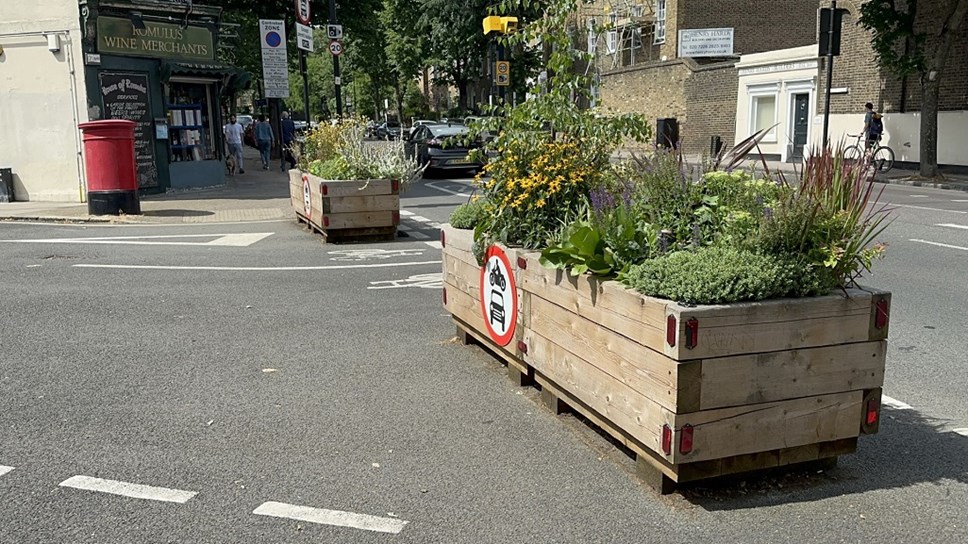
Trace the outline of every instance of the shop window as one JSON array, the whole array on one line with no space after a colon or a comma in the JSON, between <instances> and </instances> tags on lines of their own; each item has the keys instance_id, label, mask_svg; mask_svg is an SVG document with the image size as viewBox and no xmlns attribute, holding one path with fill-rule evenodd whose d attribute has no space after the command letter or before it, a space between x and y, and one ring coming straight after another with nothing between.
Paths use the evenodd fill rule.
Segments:
<instances>
[{"instance_id":1,"label":"shop window","mask_svg":"<svg viewBox=\"0 0 968 544\"><path fill-rule=\"evenodd\" d=\"M173 81L169 84L166 108L168 117L170 156L172 162L211 160L219 159L216 136L212 127L213 118L212 103L212 83L177 82Z\"/></svg>"},{"instance_id":2,"label":"shop window","mask_svg":"<svg viewBox=\"0 0 968 544\"><path fill-rule=\"evenodd\" d=\"M667 4L666 0L656 0L656 17L653 44L664 44L666 40L666 30L667 8Z\"/></svg>"},{"instance_id":3,"label":"shop window","mask_svg":"<svg viewBox=\"0 0 968 544\"><path fill-rule=\"evenodd\" d=\"M751 128L753 133L766 129L771 129L762 140L768 142L776 142L776 129L774 125L776 124L776 94L770 95L762 95L752 96L751 111Z\"/></svg>"}]
</instances>

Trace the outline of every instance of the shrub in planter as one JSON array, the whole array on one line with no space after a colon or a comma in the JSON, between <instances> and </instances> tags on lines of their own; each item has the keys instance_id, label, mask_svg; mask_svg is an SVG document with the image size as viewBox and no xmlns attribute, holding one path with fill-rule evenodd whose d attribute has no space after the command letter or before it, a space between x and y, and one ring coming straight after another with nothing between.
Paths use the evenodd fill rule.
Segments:
<instances>
[{"instance_id":1,"label":"shrub in planter","mask_svg":"<svg viewBox=\"0 0 968 544\"><path fill-rule=\"evenodd\" d=\"M365 125L358 120L349 120L334 125L322 124L308 135L298 160L300 169L325 179L342 180L359 179L398 179L403 189L421 176L423 170L414 160L406 157L402 141L380 142L368 142L364 139Z\"/></svg>"},{"instance_id":2,"label":"shrub in planter","mask_svg":"<svg viewBox=\"0 0 968 544\"><path fill-rule=\"evenodd\" d=\"M480 219L485 212L483 200L478 199L474 199L459 206L453 211L450 217L450 224L455 228L468 230L475 228Z\"/></svg>"}]
</instances>

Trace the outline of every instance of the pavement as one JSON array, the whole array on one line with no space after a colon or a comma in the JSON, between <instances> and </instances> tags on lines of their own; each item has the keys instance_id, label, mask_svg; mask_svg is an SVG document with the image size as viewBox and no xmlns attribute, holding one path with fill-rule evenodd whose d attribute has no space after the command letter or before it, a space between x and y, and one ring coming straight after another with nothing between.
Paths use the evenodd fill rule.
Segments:
<instances>
[{"instance_id":1,"label":"pavement","mask_svg":"<svg viewBox=\"0 0 968 544\"><path fill-rule=\"evenodd\" d=\"M247 173L227 177L224 185L209 188L173 191L163 194L141 196L142 215L89 215L86 204L52 202L22 202L0 203L0 221L46 221L161 224L180 223L188 224L278 220L292 218L288 174L274 168L267 172L254 167L259 163L257 150L247 147L244 151L246 164L251 165ZM943 181L920 180L915 171L894 168L887 174L879 175L877 181L888 184L962 191L968 192L968 175L945 173ZM799 175L795 164L776 161L766 161L770 171L782 171L787 177ZM762 163L751 163L756 170L762 170ZM628 153L618 152L615 157L625 157Z\"/></svg>"}]
</instances>

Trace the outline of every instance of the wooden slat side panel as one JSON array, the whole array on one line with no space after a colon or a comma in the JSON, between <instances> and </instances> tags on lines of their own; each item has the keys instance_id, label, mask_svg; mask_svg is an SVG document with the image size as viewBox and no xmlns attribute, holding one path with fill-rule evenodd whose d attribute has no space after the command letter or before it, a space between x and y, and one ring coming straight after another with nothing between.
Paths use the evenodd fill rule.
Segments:
<instances>
[{"instance_id":1,"label":"wooden slat side panel","mask_svg":"<svg viewBox=\"0 0 968 544\"><path fill-rule=\"evenodd\" d=\"M674 347L663 344L664 353L678 360L685 360L794 349L868 341L870 333L871 294L858 290L850 290L850 298L839 295L799 299L768 300L759 302L689 307L674 305L671 313L677 317L678 337ZM698 337L695 348L687 347L686 326L690 318L698 321Z\"/></svg>"},{"instance_id":2,"label":"wooden slat side panel","mask_svg":"<svg viewBox=\"0 0 968 544\"><path fill-rule=\"evenodd\" d=\"M673 454L670 459L675 463L686 463L780 449L859 436L863 391L846 392L785 401L711 410L676 416ZM688 454L679 453L678 447L683 425L693 425L693 451Z\"/></svg>"},{"instance_id":3,"label":"wooden slat side panel","mask_svg":"<svg viewBox=\"0 0 968 544\"><path fill-rule=\"evenodd\" d=\"M445 280L444 287L447 292L447 302L444 308L455 317L459 319L485 338L489 338L481 308L479 297L468 293L460 286ZM509 344L502 348L521 360L522 355L518 349L518 342L523 338L527 325L527 309L530 303L529 297L518 290L518 303L519 311L514 334Z\"/></svg>"},{"instance_id":4,"label":"wooden slat side panel","mask_svg":"<svg viewBox=\"0 0 968 544\"><path fill-rule=\"evenodd\" d=\"M591 297L583 295L575 285L568 283L573 280L564 274L556 278L556 271L545 271L534 273L534 265L529 261L528 269L522 276L522 288L526 291L546 299L582 317L646 346L657 346L656 350L660 352L665 336L664 331L644 323L632 314L625 314L611 310L605 300L611 293L606 290L607 295ZM578 284L588 286L587 280L579 280ZM629 294L622 292L623 296Z\"/></svg>"},{"instance_id":5,"label":"wooden slat side panel","mask_svg":"<svg viewBox=\"0 0 968 544\"><path fill-rule=\"evenodd\" d=\"M471 254L473 241L473 230L461 229L457 229L449 224L442 225L441 230L445 236L444 249Z\"/></svg>"},{"instance_id":6,"label":"wooden slat side panel","mask_svg":"<svg viewBox=\"0 0 968 544\"><path fill-rule=\"evenodd\" d=\"M323 230L335 230L347 228L386 227L390 227L395 225L394 218L394 212L390 211L376 211L372 212L367 212L336 214L324 214L329 221L327 226L324 220L318 220L314 217L313 220L321 226ZM314 216L316 212L314 208Z\"/></svg>"},{"instance_id":7,"label":"wooden slat side panel","mask_svg":"<svg viewBox=\"0 0 968 544\"><path fill-rule=\"evenodd\" d=\"M470 264L447 253L444 254L443 265L444 281L453 285L458 289L467 294L476 300L480 300L480 285L479 281L480 267Z\"/></svg>"},{"instance_id":8,"label":"wooden slat side panel","mask_svg":"<svg viewBox=\"0 0 968 544\"><path fill-rule=\"evenodd\" d=\"M400 203L399 195L378 195L374 196L322 197L322 207L325 213L329 214L371 212L380 211L399 211Z\"/></svg>"},{"instance_id":9,"label":"wooden slat side panel","mask_svg":"<svg viewBox=\"0 0 968 544\"><path fill-rule=\"evenodd\" d=\"M545 338L554 339L557 345L642 395L673 412L677 411L678 373L678 363L660 353L656 352L560 307L532 293L531 298L532 317L531 328Z\"/></svg>"},{"instance_id":10,"label":"wooden slat side panel","mask_svg":"<svg viewBox=\"0 0 968 544\"><path fill-rule=\"evenodd\" d=\"M328 180L309 174L310 180L319 195L322 196L322 184L326 185L326 197L361 196L389 195L397 193L393 190L394 181L388 179L370 180Z\"/></svg>"},{"instance_id":11,"label":"wooden slat side panel","mask_svg":"<svg viewBox=\"0 0 968 544\"><path fill-rule=\"evenodd\" d=\"M662 425L666 423L672 424L672 413L609 375L532 330L528 330L523 338L529 350L524 356L524 361L530 366L586 405L639 442L654 451L658 451Z\"/></svg>"},{"instance_id":12,"label":"wooden slat side panel","mask_svg":"<svg viewBox=\"0 0 968 544\"><path fill-rule=\"evenodd\" d=\"M700 404L702 410L767 402L879 387L883 386L887 346L885 341L879 341L728 357L702 360L702 382Z\"/></svg>"}]
</instances>

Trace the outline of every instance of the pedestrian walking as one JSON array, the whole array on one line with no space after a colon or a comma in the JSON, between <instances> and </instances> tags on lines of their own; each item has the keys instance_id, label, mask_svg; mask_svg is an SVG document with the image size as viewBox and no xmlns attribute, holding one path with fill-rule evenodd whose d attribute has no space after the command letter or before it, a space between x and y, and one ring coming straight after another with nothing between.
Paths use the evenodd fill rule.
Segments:
<instances>
[{"instance_id":1,"label":"pedestrian walking","mask_svg":"<svg viewBox=\"0 0 968 544\"><path fill-rule=\"evenodd\" d=\"M223 133L229 153L235 158L239 173L244 174L242 146L243 127L238 122L234 114L229 117L229 123L223 127Z\"/></svg>"},{"instance_id":2,"label":"pedestrian walking","mask_svg":"<svg viewBox=\"0 0 968 544\"><path fill-rule=\"evenodd\" d=\"M254 134L260 154L262 162L263 170L269 170L270 153L274 138L272 128L265 115L259 115L257 124L254 129Z\"/></svg>"},{"instance_id":3,"label":"pedestrian walking","mask_svg":"<svg viewBox=\"0 0 968 544\"><path fill-rule=\"evenodd\" d=\"M282 112L281 127L281 141L282 145L281 162L281 171L286 172L286 164L288 161L290 170L296 167L296 162L292 152L292 146L296 144L295 123L291 120L288 112Z\"/></svg>"}]
</instances>

